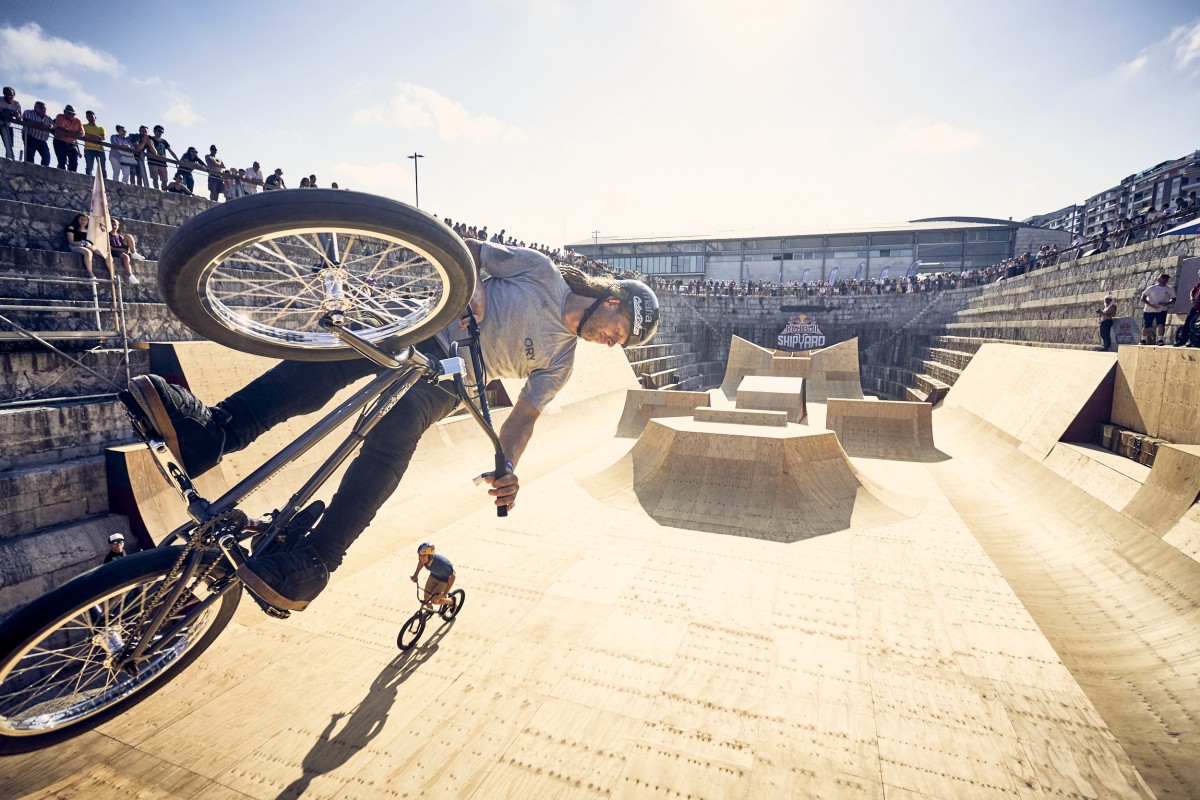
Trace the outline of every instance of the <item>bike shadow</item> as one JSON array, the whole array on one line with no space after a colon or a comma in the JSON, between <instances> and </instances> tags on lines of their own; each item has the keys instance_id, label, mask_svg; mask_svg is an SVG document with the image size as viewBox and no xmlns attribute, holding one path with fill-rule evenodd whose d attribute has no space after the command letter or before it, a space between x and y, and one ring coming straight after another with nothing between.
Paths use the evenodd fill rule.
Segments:
<instances>
[{"instance_id":1,"label":"bike shadow","mask_svg":"<svg viewBox=\"0 0 1200 800\"><path fill-rule=\"evenodd\" d=\"M288 800L301 797L315 778L338 769L362 749L383 730L390 711L395 704L400 686L422 666L431 660L439 648L439 643L454 625L453 620L442 624L423 645L398 655L384 667L372 682L367 694L351 711L334 713L328 723L301 762L302 775L291 783L277 796L277 800ZM335 733L338 722L346 718L345 724Z\"/></svg>"}]
</instances>

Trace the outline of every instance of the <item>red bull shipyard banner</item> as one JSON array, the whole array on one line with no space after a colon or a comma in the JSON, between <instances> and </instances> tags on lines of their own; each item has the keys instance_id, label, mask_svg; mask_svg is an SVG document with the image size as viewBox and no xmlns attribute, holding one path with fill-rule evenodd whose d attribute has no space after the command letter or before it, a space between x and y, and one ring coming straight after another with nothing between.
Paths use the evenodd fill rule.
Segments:
<instances>
[{"instance_id":1,"label":"red bull shipyard banner","mask_svg":"<svg viewBox=\"0 0 1200 800\"><path fill-rule=\"evenodd\" d=\"M809 315L799 314L789 319L784 329L777 337L777 347L804 350L820 348L825 346L825 336L820 330L815 318Z\"/></svg>"}]
</instances>

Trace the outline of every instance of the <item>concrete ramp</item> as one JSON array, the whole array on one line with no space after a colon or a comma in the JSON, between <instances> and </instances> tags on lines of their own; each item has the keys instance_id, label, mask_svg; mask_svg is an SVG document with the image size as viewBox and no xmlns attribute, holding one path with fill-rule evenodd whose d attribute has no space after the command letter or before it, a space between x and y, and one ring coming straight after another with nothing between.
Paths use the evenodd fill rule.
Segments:
<instances>
[{"instance_id":1,"label":"concrete ramp","mask_svg":"<svg viewBox=\"0 0 1200 800\"><path fill-rule=\"evenodd\" d=\"M932 407L929 403L832 398L827 401L825 426L836 433L843 448L849 456L910 461L931 461L944 457L935 449L932 425Z\"/></svg>"},{"instance_id":2,"label":"concrete ramp","mask_svg":"<svg viewBox=\"0 0 1200 800\"><path fill-rule=\"evenodd\" d=\"M967 414L995 430L1004 441L1015 445L1024 453L1040 461L1048 455L1058 441L1091 441L1096 423L1107 420L1112 403L1114 356L1101 353L989 343L982 346L947 396L942 407L955 414Z\"/></svg>"},{"instance_id":3,"label":"concrete ramp","mask_svg":"<svg viewBox=\"0 0 1200 800\"><path fill-rule=\"evenodd\" d=\"M784 542L792 542L838 531L867 528L897 521L907 516L878 498L881 488L866 485L831 432L809 430L803 426L765 427L699 421L678 417L652 420L630 452L608 470L580 481L594 497L619 508L640 509L662 525Z\"/></svg>"},{"instance_id":4,"label":"concrete ramp","mask_svg":"<svg viewBox=\"0 0 1200 800\"><path fill-rule=\"evenodd\" d=\"M650 419L661 417L692 416L696 408L711 406L711 398L708 392L694 391L669 391L646 389L628 389L626 393L625 405L617 429L617 436L625 438L638 438Z\"/></svg>"}]
</instances>

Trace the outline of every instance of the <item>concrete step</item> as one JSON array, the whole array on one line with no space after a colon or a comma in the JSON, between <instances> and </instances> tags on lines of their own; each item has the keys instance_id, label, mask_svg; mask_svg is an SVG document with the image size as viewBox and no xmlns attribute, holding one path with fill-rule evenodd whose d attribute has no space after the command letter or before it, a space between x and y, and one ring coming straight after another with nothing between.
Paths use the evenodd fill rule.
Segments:
<instances>
[{"instance_id":1,"label":"concrete step","mask_svg":"<svg viewBox=\"0 0 1200 800\"><path fill-rule=\"evenodd\" d=\"M953 368L961 372L969 364L973 354L967 352L946 348L936 347L927 349L928 354L930 359Z\"/></svg>"},{"instance_id":2,"label":"concrete step","mask_svg":"<svg viewBox=\"0 0 1200 800\"><path fill-rule=\"evenodd\" d=\"M0 538L22 534L108 512L107 484L104 455L100 454L59 463L13 468L0 475Z\"/></svg>"},{"instance_id":3,"label":"concrete step","mask_svg":"<svg viewBox=\"0 0 1200 800\"><path fill-rule=\"evenodd\" d=\"M86 200L80 205L69 209L35 203L0 199L0 245L38 250L67 252L64 237L64 230L76 214L85 212L89 206ZM122 228L136 237L139 251L148 258L156 258L160 248L181 223L173 224L125 218L115 211L112 216L122 218ZM171 202L168 198L160 198L165 202Z\"/></svg>"},{"instance_id":4,"label":"concrete step","mask_svg":"<svg viewBox=\"0 0 1200 800\"><path fill-rule=\"evenodd\" d=\"M107 537L115 531L127 535L127 552L134 552L139 548L129 535L128 520L122 516L104 513L16 536L0 538L0 619L72 578L102 563L107 549Z\"/></svg>"},{"instance_id":5,"label":"concrete step","mask_svg":"<svg viewBox=\"0 0 1200 800\"><path fill-rule=\"evenodd\" d=\"M947 386L953 386L961 375L962 371L936 361L926 360L920 360L916 362L919 373L927 375L940 381Z\"/></svg>"},{"instance_id":6,"label":"concrete step","mask_svg":"<svg viewBox=\"0 0 1200 800\"><path fill-rule=\"evenodd\" d=\"M72 363L58 354L39 346L24 347L16 350L13 344L4 345L10 349L0 352L0 373L5 377L0 383L0 403L34 400L50 400L95 395L112 395L126 384L125 356L122 350L101 350L85 349L89 343L54 342L68 355L100 375L98 376ZM129 352L129 374L142 374L149 371L149 356L147 350L133 349ZM8 440L0 440L5 442L4 449L9 448Z\"/></svg>"},{"instance_id":7,"label":"concrete step","mask_svg":"<svg viewBox=\"0 0 1200 800\"><path fill-rule=\"evenodd\" d=\"M87 401L64 401L26 407L0 409L0 441L4 441L4 449L0 453L0 470L10 470L36 466L62 464L76 459L102 455L106 447L134 440L134 435L121 405L114 399Z\"/></svg>"}]
</instances>

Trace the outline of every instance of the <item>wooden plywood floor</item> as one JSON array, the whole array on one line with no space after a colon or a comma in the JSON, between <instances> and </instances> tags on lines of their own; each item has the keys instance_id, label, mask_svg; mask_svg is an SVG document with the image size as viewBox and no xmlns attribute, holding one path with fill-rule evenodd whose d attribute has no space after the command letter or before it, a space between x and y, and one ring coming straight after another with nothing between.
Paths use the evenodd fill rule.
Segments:
<instances>
[{"instance_id":1,"label":"wooden plywood floor","mask_svg":"<svg viewBox=\"0 0 1200 800\"><path fill-rule=\"evenodd\" d=\"M714 798L1108 798L1185 797L1197 791L1196 775L1170 775L1127 747L1121 720L1098 703L1055 646L1075 629L1046 631L1045 606L1030 608L1031 586L994 549L994 539L1022 517L1005 522L981 505L964 507L952 460L937 465L870 463L871 479L921 498L913 517L865 529L837 531L790 543L662 526L638 509L615 508L594 499L578 481L619 460L633 442L617 439L561 468L538 470L533 446L520 505L507 519L497 519L471 486L411 492L386 507L317 604L286 622L268 620L247 601L226 634L191 670L125 716L60 746L0 761L3 797L156 798ZM394 648L398 626L414 609L412 548L429 535L455 563L468 603L454 624L437 625L409 655ZM1195 717L1200 702L1179 685L1173 701ZM1197 646L1177 641L1184 662Z\"/></svg>"}]
</instances>

